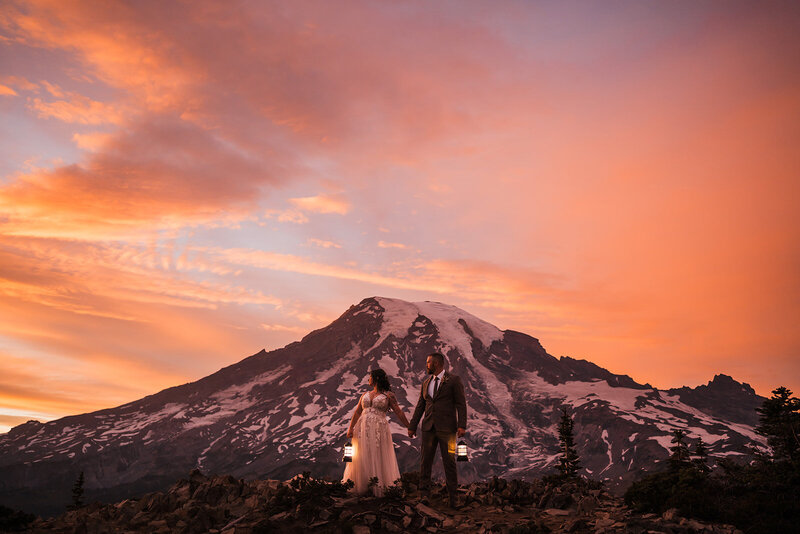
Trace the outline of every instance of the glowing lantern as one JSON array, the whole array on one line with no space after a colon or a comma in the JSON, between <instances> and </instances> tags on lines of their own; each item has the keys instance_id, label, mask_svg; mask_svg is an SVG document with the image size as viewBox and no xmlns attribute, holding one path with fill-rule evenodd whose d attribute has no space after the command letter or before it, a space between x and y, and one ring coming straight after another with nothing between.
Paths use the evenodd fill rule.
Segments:
<instances>
[{"instance_id":1,"label":"glowing lantern","mask_svg":"<svg viewBox=\"0 0 800 534\"><path fill-rule=\"evenodd\" d=\"M349 442L345 445L344 450L343 461L346 462L352 462L353 456L353 447L352 442Z\"/></svg>"},{"instance_id":2,"label":"glowing lantern","mask_svg":"<svg viewBox=\"0 0 800 534\"><path fill-rule=\"evenodd\" d=\"M467 444L463 441L459 441L457 445L456 453L457 461L461 462L465 461L469 461L467 451Z\"/></svg>"}]
</instances>

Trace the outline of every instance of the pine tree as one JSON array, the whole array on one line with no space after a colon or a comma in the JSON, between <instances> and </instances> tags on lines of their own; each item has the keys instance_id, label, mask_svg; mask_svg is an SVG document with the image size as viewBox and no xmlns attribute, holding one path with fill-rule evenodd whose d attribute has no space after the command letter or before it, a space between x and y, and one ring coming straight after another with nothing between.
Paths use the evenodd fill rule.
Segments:
<instances>
[{"instance_id":1,"label":"pine tree","mask_svg":"<svg viewBox=\"0 0 800 534\"><path fill-rule=\"evenodd\" d=\"M567 478L573 478L577 476L577 470L580 468L579 457L575 448L573 428L574 428L574 423L566 408L562 408L562 414L558 428L559 438L561 445L561 453L559 460L558 469L561 475Z\"/></svg>"},{"instance_id":2,"label":"pine tree","mask_svg":"<svg viewBox=\"0 0 800 534\"><path fill-rule=\"evenodd\" d=\"M792 391L782 386L772 391L773 396L765 401L758 410L760 423L755 430L767 438L767 443L772 450L772 460L779 461L785 460L794 461L800 460L800 399L792 396Z\"/></svg>"},{"instance_id":3,"label":"pine tree","mask_svg":"<svg viewBox=\"0 0 800 534\"><path fill-rule=\"evenodd\" d=\"M674 429L671 441L674 445L670 448L671 454L669 461L673 470L679 470L690 465L690 455L688 447L684 440L686 436L684 431L681 429Z\"/></svg>"},{"instance_id":4,"label":"pine tree","mask_svg":"<svg viewBox=\"0 0 800 534\"><path fill-rule=\"evenodd\" d=\"M695 450L694 457L692 461L693 465L702 473L708 473L710 469L707 462L708 458L708 450L702 438L703 437L699 437L697 442L695 446Z\"/></svg>"},{"instance_id":5,"label":"pine tree","mask_svg":"<svg viewBox=\"0 0 800 534\"><path fill-rule=\"evenodd\" d=\"M83 471L81 471L73 486L72 491L72 502L70 506L68 506L68 510L78 510L84 506L82 498L84 490L83 486L84 484L84 475Z\"/></svg>"}]
</instances>

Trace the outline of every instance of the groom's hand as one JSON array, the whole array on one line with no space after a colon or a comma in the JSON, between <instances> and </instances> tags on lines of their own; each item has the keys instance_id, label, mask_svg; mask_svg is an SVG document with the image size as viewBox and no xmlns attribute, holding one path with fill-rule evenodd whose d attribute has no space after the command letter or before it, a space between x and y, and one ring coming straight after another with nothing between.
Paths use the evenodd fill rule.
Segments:
<instances>
[{"instance_id":1,"label":"groom's hand","mask_svg":"<svg viewBox=\"0 0 800 534\"><path fill-rule=\"evenodd\" d=\"M465 428L458 428L457 431L457 435L459 438L464 436L466 432Z\"/></svg>"}]
</instances>

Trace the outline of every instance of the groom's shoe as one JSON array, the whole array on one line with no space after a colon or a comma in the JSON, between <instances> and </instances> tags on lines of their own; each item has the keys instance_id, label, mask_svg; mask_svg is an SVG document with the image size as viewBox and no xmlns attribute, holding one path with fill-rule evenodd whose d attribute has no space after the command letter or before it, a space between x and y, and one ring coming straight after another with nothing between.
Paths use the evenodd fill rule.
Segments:
<instances>
[{"instance_id":1,"label":"groom's shoe","mask_svg":"<svg viewBox=\"0 0 800 534\"><path fill-rule=\"evenodd\" d=\"M454 510L459 510L461 507L457 497L451 497L449 501L449 507Z\"/></svg>"}]
</instances>

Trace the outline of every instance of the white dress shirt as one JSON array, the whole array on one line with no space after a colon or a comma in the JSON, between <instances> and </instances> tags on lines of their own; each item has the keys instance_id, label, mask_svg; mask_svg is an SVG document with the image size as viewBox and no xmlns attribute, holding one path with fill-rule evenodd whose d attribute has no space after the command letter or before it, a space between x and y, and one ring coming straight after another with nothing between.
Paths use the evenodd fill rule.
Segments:
<instances>
[{"instance_id":1,"label":"white dress shirt","mask_svg":"<svg viewBox=\"0 0 800 534\"><path fill-rule=\"evenodd\" d=\"M438 375L434 375L429 384L428 389L428 394L432 399L434 395L434 389L436 382L436 378L439 377L439 387L441 387L443 379L444 371L443 369Z\"/></svg>"}]
</instances>

